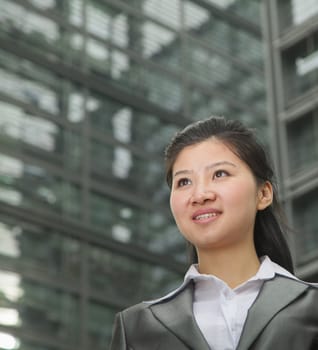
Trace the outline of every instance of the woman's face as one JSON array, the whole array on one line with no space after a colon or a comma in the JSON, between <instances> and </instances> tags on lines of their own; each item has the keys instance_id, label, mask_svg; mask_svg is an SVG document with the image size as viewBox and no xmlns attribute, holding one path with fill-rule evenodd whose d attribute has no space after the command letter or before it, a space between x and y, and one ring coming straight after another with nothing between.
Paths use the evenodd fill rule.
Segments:
<instances>
[{"instance_id":1,"label":"woman's face","mask_svg":"<svg viewBox=\"0 0 318 350\"><path fill-rule=\"evenodd\" d=\"M177 225L184 237L196 247L199 253L201 249L216 249L231 245L244 244L250 245L253 240L253 234L256 212L265 208L272 202L272 187L268 182L259 187L249 167L224 144L216 139L210 139L194 145L185 147L178 155L172 169L172 186L170 198L170 206Z\"/></svg>"}]
</instances>

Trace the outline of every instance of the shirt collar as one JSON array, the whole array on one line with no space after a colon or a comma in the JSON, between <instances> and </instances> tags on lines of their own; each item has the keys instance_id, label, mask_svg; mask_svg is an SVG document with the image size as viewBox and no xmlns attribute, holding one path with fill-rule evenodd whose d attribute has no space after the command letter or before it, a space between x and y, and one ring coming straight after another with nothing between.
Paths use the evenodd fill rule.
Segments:
<instances>
[{"instance_id":1,"label":"shirt collar","mask_svg":"<svg viewBox=\"0 0 318 350\"><path fill-rule=\"evenodd\" d=\"M264 256L259 259L261 264L257 273L244 283L245 284L251 281L263 281L268 280L274 278L276 274L293 279L298 279L298 278L285 269L279 265L275 263L267 256ZM214 275L202 274L197 270L198 265L192 264L185 275L183 283L179 287L168 294L158 299L153 300L149 301L145 301L145 303L156 303L165 300L174 296L181 290L191 281L207 280L212 278L217 279Z\"/></svg>"},{"instance_id":2,"label":"shirt collar","mask_svg":"<svg viewBox=\"0 0 318 350\"><path fill-rule=\"evenodd\" d=\"M275 263L267 256L260 257L261 264L259 269L255 275L247 281L258 280L266 280L274 278L275 274L278 274L289 278L298 279L294 275L279 265ZM215 276L211 275L203 274L199 273L198 269L198 265L192 264L188 270L184 278L185 281L194 280L202 280L206 279L215 278Z\"/></svg>"}]
</instances>

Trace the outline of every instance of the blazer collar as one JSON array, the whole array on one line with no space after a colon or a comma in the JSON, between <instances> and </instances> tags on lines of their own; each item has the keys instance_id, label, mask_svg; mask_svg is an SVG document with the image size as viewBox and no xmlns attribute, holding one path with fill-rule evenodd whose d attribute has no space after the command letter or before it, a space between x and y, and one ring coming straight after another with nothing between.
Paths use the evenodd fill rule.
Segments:
<instances>
[{"instance_id":1,"label":"blazer collar","mask_svg":"<svg viewBox=\"0 0 318 350\"><path fill-rule=\"evenodd\" d=\"M237 350L245 350L249 348L273 317L286 306L307 290L309 285L301 281L289 278L285 276L276 275L274 278L265 282L256 300L250 309L241 335ZM173 294L170 298L166 298L149 306L154 315L163 325L183 342L188 348L193 349L208 350L210 349L194 318L192 306L193 302L194 285L193 281L189 281L177 294Z\"/></svg>"},{"instance_id":2,"label":"blazer collar","mask_svg":"<svg viewBox=\"0 0 318 350\"><path fill-rule=\"evenodd\" d=\"M309 286L303 282L277 275L274 279L265 282L256 300L250 309L241 335L237 350L244 350L249 348L263 329L278 312L294 300L308 288Z\"/></svg>"},{"instance_id":3,"label":"blazer collar","mask_svg":"<svg viewBox=\"0 0 318 350\"><path fill-rule=\"evenodd\" d=\"M150 308L157 319L191 349L209 350L209 347L196 322L194 318L192 307L193 303L194 284L191 280L187 285L169 300L164 300L161 302L151 305Z\"/></svg>"}]
</instances>

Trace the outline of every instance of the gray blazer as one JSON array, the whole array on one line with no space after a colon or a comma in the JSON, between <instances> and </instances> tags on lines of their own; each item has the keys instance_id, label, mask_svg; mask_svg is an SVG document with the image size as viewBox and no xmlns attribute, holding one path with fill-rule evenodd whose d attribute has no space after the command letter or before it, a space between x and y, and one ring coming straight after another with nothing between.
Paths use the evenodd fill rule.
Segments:
<instances>
[{"instance_id":1,"label":"gray blazer","mask_svg":"<svg viewBox=\"0 0 318 350\"><path fill-rule=\"evenodd\" d=\"M318 350L318 288L300 281L277 275L274 279L265 282L256 300L249 311L237 349L238 350ZM153 304L141 303L125 310L116 316L112 341L109 350L211 350L197 325L192 311L193 291L193 285L191 281L181 290L176 295Z\"/></svg>"}]
</instances>

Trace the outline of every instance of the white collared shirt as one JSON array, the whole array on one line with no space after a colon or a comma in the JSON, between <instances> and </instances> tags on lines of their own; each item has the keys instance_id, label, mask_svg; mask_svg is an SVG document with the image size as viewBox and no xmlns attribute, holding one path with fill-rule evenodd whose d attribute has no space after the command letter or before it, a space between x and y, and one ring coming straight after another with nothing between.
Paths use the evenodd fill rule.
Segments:
<instances>
[{"instance_id":1,"label":"white collared shirt","mask_svg":"<svg viewBox=\"0 0 318 350\"><path fill-rule=\"evenodd\" d=\"M238 344L249 309L257 297L265 280L273 279L276 273L296 280L297 278L279 265L271 261L269 257L265 256L261 258L261 264L257 273L247 281L233 289L232 289L223 281L215 276L211 275L200 274L197 269L197 265L191 265L186 274L183 282L181 286L167 295L159 299L148 302L155 303L171 297L186 285L192 279L195 284L193 306L193 311L195 319L204 337L212 350L235 350Z\"/></svg>"},{"instance_id":2,"label":"white collared shirt","mask_svg":"<svg viewBox=\"0 0 318 350\"><path fill-rule=\"evenodd\" d=\"M220 279L212 275L208 275L200 274L194 264L190 267L185 277L185 281L191 279L195 281L195 286L193 308L194 316L201 331L212 350L233 350L237 347L249 309L255 300L265 280L272 279L277 274L282 275L297 279L296 277L272 261L266 256L261 259L261 265L255 276L233 289Z\"/></svg>"}]
</instances>

